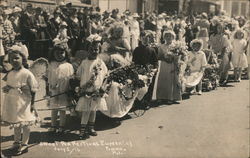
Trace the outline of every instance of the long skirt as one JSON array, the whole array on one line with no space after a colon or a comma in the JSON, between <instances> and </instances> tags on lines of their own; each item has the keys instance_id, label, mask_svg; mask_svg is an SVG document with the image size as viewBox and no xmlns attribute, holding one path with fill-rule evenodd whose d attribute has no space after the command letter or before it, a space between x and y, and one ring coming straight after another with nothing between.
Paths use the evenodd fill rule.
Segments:
<instances>
[{"instance_id":1,"label":"long skirt","mask_svg":"<svg viewBox=\"0 0 250 158\"><path fill-rule=\"evenodd\" d=\"M181 95L181 91L182 91L181 87L178 83L177 71L176 67L174 63L168 63L164 61L159 61L159 68L156 76L153 93L152 100L163 99L169 100L173 100L177 101L182 99Z\"/></svg>"},{"instance_id":2,"label":"long skirt","mask_svg":"<svg viewBox=\"0 0 250 158\"><path fill-rule=\"evenodd\" d=\"M230 55L229 53L225 53L220 56L218 56L220 64L219 71L220 81L224 81L228 79L228 71L229 71L231 67L230 62Z\"/></svg>"}]
</instances>

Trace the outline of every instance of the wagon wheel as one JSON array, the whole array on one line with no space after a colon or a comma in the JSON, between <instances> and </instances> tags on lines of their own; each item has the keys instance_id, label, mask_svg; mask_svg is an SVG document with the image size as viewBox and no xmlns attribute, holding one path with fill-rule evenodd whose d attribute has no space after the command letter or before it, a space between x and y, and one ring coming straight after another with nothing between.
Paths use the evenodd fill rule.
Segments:
<instances>
[{"instance_id":1,"label":"wagon wheel","mask_svg":"<svg viewBox=\"0 0 250 158\"><path fill-rule=\"evenodd\" d=\"M145 109L136 109L138 110L133 111L134 115L138 117L143 116L146 111Z\"/></svg>"},{"instance_id":2,"label":"wagon wheel","mask_svg":"<svg viewBox=\"0 0 250 158\"><path fill-rule=\"evenodd\" d=\"M137 100L136 100L134 104L134 105L130 111L131 112L130 116L135 118L138 117L143 116L146 111L144 103L146 102L141 102Z\"/></svg>"}]
</instances>

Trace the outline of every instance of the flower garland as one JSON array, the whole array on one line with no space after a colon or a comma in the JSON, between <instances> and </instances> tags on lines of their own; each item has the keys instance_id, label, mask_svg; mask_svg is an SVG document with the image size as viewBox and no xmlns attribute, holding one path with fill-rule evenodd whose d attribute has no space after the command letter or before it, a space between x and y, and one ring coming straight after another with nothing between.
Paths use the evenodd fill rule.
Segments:
<instances>
[{"instance_id":1,"label":"flower garland","mask_svg":"<svg viewBox=\"0 0 250 158\"><path fill-rule=\"evenodd\" d=\"M130 99L134 98L134 97L136 90L144 87L149 85L151 81L150 78L152 78L154 75L156 71L157 70L152 68L154 67L152 65L144 66L132 65L134 64L127 66L119 68L112 72L110 74L107 79L107 86L105 91L103 92L107 94L108 94L111 88L112 84L112 82L116 82L120 84L119 88L118 86L119 93L118 93L120 97L126 100L130 100ZM129 96L127 96L123 87L126 86L131 89L131 95ZM141 78L140 80L139 75L144 75L146 76L148 80L147 79L146 84Z\"/></svg>"},{"instance_id":2,"label":"flower garland","mask_svg":"<svg viewBox=\"0 0 250 158\"><path fill-rule=\"evenodd\" d=\"M87 98L93 98L102 97L103 93L101 89L96 90L93 92L87 92L87 88L88 89L92 87L96 87L95 86L94 84L100 71L102 70L101 65L101 64L99 61L96 65L96 66L93 67L93 71L89 81L88 81L81 87L77 87L76 86L75 91L78 97L82 97L83 96Z\"/></svg>"}]
</instances>

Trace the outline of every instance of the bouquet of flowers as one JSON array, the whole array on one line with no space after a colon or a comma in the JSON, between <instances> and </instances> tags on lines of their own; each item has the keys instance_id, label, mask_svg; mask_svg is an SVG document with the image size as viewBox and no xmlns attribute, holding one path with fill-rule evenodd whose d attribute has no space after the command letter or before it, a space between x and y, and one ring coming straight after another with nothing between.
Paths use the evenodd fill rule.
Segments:
<instances>
[{"instance_id":1,"label":"bouquet of flowers","mask_svg":"<svg viewBox=\"0 0 250 158\"><path fill-rule=\"evenodd\" d=\"M81 87L75 87L75 92L78 97L82 97L83 96L89 98L94 98L94 99L98 97L102 97L104 94L103 90L99 89L98 88L97 90L95 86L95 82L97 78L97 77L102 69L101 70L101 65L98 63L93 69L93 71L89 81L88 81ZM94 92L88 92L87 90L89 89L92 88L96 90L92 91Z\"/></svg>"},{"instance_id":2,"label":"bouquet of flowers","mask_svg":"<svg viewBox=\"0 0 250 158\"><path fill-rule=\"evenodd\" d=\"M175 64L177 71L176 70L177 74L178 80L178 85L181 86L182 80L183 79L186 68L187 56L187 47L186 43L179 41L174 42L170 47L170 50L172 58Z\"/></svg>"}]
</instances>

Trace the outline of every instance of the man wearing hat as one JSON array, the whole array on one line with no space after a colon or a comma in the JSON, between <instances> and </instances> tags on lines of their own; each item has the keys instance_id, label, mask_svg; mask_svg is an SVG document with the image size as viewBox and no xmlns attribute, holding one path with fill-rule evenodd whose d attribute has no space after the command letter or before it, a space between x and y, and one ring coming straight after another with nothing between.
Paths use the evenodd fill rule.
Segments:
<instances>
[{"instance_id":1,"label":"man wearing hat","mask_svg":"<svg viewBox=\"0 0 250 158\"><path fill-rule=\"evenodd\" d=\"M12 15L10 18L10 20L12 24L14 31L16 34L15 38L16 40L20 40L21 38L21 33L20 22L20 18L22 10L20 7L15 6L13 10Z\"/></svg>"},{"instance_id":2,"label":"man wearing hat","mask_svg":"<svg viewBox=\"0 0 250 158\"><path fill-rule=\"evenodd\" d=\"M75 8L71 8L69 11L69 18L67 22L68 26L68 34L70 38L69 42L69 46L72 51L73 56L75 52L78 48L77 47L77 43L79 39L80 33L80 25L79 21L77 17L77 10Z\"/></svg>"},{"instance_id":3,"label":"man wearing hat","mask_svg":"<svg viewBox=\"0 0 250 158\"><path fill-rule=\"evenodd\" d=\"M119 9L113 9L112 11L111 18L112 18L117 21L120 19L118 19Z\"/></svg>"},{"instance_id":4,"label":"man wearing hat","mask_svg":"<svg viewBox=\"0 0 250 158\"><path fill-rule=\"evenodd\" d=\"M50 20L49 25L50 23L48 30L51 37L53 39L55 38L58 32L60 24L63 20L62 19L60 16L61 16L61 13L59 9L56 9L53 13L53 18L50 19L49 22Z\"/></svg>"},{"instance_id":5,"label":"man wearing hat","mask_svg":"<svg viewBox=\"0 0 250 158\"><path fill-rule=\"evenodd\" d=\"M33 54L35 50L35 42L37 34L37 29L36 20L34 14L34 10L32 6L33 5L29 3L26 7L26 12L22 15L20 20L21 34L22 39L24 39L26 44L28 47L30 53L30 57L33 58L35 58L34 54Z\"/></svg>"},{"instance_id":6,"label":"man wearing hat","mask_svg":"<svg viewBox=\"0 0 250 158\"><path fill-rule=\"evenodd\" d=\"M110 12L109 12L106 10L105 10L102 15L103 17L102 16L102 21L104 21L110 17Z\"/></svg>"}]
</instances>

